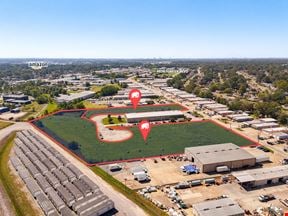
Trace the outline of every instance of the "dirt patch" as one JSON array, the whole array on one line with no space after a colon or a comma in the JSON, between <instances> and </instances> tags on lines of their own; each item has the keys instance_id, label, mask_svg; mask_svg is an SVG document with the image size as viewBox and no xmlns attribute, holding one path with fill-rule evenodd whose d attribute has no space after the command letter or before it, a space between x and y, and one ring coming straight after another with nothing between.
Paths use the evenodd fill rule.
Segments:
<instances>
[{"instance_id":1,"label":"dirt patch","mask_svg":"<svg viewBox=\"0 0 288 216\"><path fill-rule=\"evenodd\" d=\"M97 129L96 134L97 132L98 139L108 143L115 143L124 141L129 139L133 137L133 133L128 129L122 128L121 129L110 125L106 126L102 124L103 119L107 117L107 115L98 115L91 118L91 120L96 123L95 124Z\"/></svg>"}]
</instances>

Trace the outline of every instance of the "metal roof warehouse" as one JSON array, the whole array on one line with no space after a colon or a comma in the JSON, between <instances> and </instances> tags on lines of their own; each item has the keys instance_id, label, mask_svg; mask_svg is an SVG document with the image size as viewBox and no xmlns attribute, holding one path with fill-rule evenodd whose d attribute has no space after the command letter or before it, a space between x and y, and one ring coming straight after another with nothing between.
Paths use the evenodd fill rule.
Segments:
<instances>
[{"instance_id":1,"label":"metal roof warehouse","mask_svg":"<svg viewBox=\"0 0 288 216\"><path fill-rule=\"evenodd\" d=\"M233 172L232 175L237 179L239 183L249 186L253 187L254 186L260 186L268 184L276 183L287 180L288 178L288 165L282 165L280 166L270 167L258 169L242 171L238 172Z\"/></svg>"},{"instance_id":2,"label":"metal roof warehouse","mask_svg":"<svg viewBox=\"0 0 288 216\"><path fill-rule=\"evenodd\" d=\"M194 214L198 216L244 216L244 211L236 202L229 198L224 198L222 199L221 199L206 201L199 203L193 205Z\"/></svg>"},{"instance_id":3,"label":"metal roof warehouse","mask_svg":"<svg viewBox=\"0 0 288 216\"><path fill-rule=\"evenodd\" d=\"M146 120L156 121L167 120L172 119L183 118L184 116L183 112L176 110L172 110L168 111L160 111L150 112L132 113L127 113L126 116L127 120L129 123L138 122L145 119Z\"/></svg>"},{"instance_id":4,"label":"metal roof warehouse","mask_svg":"<svg viewBox=\"0 0 288 216\"><path fill-rule=\"evenodd\" d=\"M219 144L204 146L191 147L185 148L185 154L189 160L193 162L199 167L202 172L212 172L216 171L216 168L220 166L226 166L231 169L236 168L240 168L246 166L254 166L256 161L255 157L243 149L236 145L232 143L226 143L224 144Z\"/></svg>"}]
</instances>

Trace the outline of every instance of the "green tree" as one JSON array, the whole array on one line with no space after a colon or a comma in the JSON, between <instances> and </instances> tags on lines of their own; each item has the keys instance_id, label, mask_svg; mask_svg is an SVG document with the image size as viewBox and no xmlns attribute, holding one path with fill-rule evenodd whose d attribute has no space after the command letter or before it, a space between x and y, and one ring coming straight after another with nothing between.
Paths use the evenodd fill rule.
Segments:
<instances>
[{"instance_id":1,"label":"green tree","mask_svg":"<svg viewBox=\"0 0 288 216\"><path fill-rule=\"evenodd\" d=\"M75 106L76 109L84 109L85 107L86 106L82 103L84 102L78 102Z\"/></svg>"},{"instance_id":2,"label":"green tree","mask_svg":"<svg viewBox=\"0 0 288 216\"><path fill-rule=\"evenodd\" d=\"M42 104L48 103L49 101L49 97L46 95L43 94L39 96L36 98L37 103Z\"/></svg>"},{"instance_id":3,"label":"green tree","mask_svg":"<svg viewBox=\"0 0 288 216\"><path fill-rule=\"evenodd\" d=\"M106 85L108 86L104 86L101 90L101 95L104 96L111 96L117 94L117 93L119 89L119 88L113 85Z\"/></svg>"}]
</instances>

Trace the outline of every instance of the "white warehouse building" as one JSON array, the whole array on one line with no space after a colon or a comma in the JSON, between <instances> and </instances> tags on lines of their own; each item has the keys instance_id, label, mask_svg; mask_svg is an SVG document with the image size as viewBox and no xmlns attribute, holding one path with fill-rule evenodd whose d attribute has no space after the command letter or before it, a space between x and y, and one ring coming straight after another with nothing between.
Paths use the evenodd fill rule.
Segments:
<instances>
[{"instance_id":1,"label":"white warehouse building","mask_svg":"<svg viewBox=\"0 0 288 216\"><path fill-rule=\"evenodd\" d=\"M183 112L176 110L172 110L168 111L160 111L150 112L132 113L127 113L125 116L127 120L128 123L136 123L141 121L142 120L155 121L174 120L181 118L184 118L184 116Z\"/></svg>"}]
</instances>

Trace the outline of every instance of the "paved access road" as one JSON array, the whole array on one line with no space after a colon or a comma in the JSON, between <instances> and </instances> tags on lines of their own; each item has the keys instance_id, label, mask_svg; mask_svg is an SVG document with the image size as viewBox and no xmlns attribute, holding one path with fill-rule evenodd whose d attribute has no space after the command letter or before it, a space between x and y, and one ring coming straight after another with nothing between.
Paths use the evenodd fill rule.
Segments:
<instances>
[{"instance_id":1,"label":"paved access road","mask_svg":"<svg viewBox=\"0 0 288 216\"><path fill-rule=\"evenodd\" d=\"M7 136L11 133L18 130L31 129L44 138L48 142L57 150L61 153L72 163L76 166L86 175L99 186L103 193L107 195L110 199L114 201L116 209L119 211L116 215L123 216L142 216L147 215L143 210L134 203L128 199L123 195L115 190L107 183L98 176L93 173L89 168L74 157L65 150L52 141L35 129L28 123L22 122L18 122L13 125L1 130L0 131L0 140L4 139ZM3 215L8 216L13 215L7 206L7 202L1 202L5 200L3 194L1 194L1 188L0 191L0 208L3 212ZM1 210L0 213L1 216Z\"/></svg>"}]
</instances>

